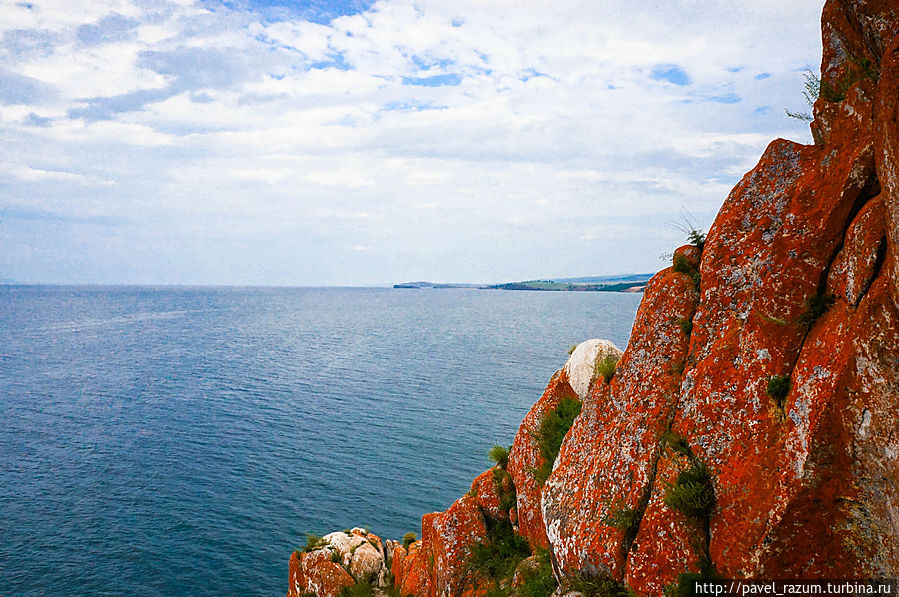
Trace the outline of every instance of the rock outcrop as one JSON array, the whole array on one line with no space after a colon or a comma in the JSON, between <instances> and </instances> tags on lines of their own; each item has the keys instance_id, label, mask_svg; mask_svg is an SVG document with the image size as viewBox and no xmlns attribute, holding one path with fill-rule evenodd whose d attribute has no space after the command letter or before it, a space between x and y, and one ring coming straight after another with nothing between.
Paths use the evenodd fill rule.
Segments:
<instances>
[{"instance_id":1,"label":"rock outcrop","mask_svg":"<svg viewBox=\"0 0 899 597\"><path fill-rule=\"evenodd\" d=\"M745 578L899 578L899 5L893 0L827 0L822 16L823 58L820 96L814 107L813 146L776 139L728 196L707 237L675 251L672 265L648 282L625 353L599 340L580 344L523 421L507 460L477 478L471 491L443 513L424 515L422 540L384 554L401 595L448 597L497 590L514 594L524 582L546 582L544 561L555 585L581 592L585 582L629 589L639 595L662 595L666 586L714 575ZM335 563L314 552L291 557L291 596L305 591L332 597L347 583L374 570L350 559ZM574 403L580 410L559 446L547 448L545 422ZM492 547L509 557L510 566L472 567L470 557Z\"/></svg>"}]
</instances>

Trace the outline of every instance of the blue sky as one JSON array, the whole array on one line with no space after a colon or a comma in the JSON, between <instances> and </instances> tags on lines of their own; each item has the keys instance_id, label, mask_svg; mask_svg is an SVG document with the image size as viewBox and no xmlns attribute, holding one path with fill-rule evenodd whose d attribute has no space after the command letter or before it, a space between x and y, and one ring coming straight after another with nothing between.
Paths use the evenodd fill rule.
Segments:
<instances>
[{"instance_id":1,"label":"blue sky","mask_svg":"<svg viewBox=\"0 0 899 597\"><path fill-rule=\"evenodd\" d=\"M730 189L776 136L810 143L807 125L784 116L784 108L802 109L802 71L820 64L820 0L729 0L650 2L603 0L553 2L365 0L295 2L284 0L108 0L73 4L67 0L1 1L0 10L0 277L24 282L79 283L366 285L418 279L483 282L658 270L684 236L673 225L687 213L707 228Z\"/></svg>"}]
</instances>

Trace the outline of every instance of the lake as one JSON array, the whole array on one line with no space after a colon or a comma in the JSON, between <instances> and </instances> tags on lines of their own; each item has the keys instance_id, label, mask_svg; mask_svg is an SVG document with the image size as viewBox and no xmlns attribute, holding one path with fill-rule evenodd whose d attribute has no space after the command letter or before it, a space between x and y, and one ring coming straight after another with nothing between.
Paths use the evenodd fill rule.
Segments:
<instances>
[{"instance_id":1,"label":"lake","mask_svg":"<svg viewBox=\"0 0 899 597\"><path fill-rule=\"evenodd\" d=\"M0 594L283 595L287 587L287 562L292 550L305 544L304 535L366 525L386 539L420 531L421 514L443 509L468 490L472 479L491 464L485 453L495 443L510 444L523 416L541 394L552 373L565 362L570 344L592 337L606 338L625 348L641 295L612 293L308 288L112 287L0 286Z\"/></svg>"}]
</instances>

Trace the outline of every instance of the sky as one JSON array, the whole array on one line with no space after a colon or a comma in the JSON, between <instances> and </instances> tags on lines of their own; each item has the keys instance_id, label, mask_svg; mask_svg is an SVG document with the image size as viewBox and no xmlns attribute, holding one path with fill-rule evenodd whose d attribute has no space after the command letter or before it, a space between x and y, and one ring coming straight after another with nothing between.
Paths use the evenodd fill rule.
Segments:
<instances>
[{"instance_id":1,"label":"sky","mask_svg":"<svg viewBox=\"0 0 899 597\"><path fill-rule=\"evenodd\" d=\"M486 283L557 277L653 272L665 267L664 256L685 241L678 224L687 218L706 230L731 189L777 136L810 144L808 124L785 116L784 109L807 111L802 98L804 69L819 70L821 0L517 0L305 0L32 0L25 2L0 0L0 278L24 283L292 285L376 285L415 280Z\"/></svg>"}]
</instances>

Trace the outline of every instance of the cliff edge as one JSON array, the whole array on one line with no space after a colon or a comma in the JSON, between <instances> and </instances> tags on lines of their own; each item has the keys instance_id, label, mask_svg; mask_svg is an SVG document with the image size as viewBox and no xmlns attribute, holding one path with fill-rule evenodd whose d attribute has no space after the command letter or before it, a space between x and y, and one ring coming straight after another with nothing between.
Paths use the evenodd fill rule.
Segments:
<instances>
[{"instance_id":1,"label":"cliff edge","mask_svg":"<svg viewBox=\"0 0 899 597\"><path fill-rule=\"evenodd\" d=\"M579 347L527 415L508 454L496 450L496 465L475 479L472 490L444 512L424 515L421 540L381 545L381 567L354 574L346 557L315 555L322 547L291 557L289 597L310 593L331 597L361 581L401 595L452 597L497 592L535 597L552 593L663 595L700 578L899 578L899 123L899 5L893 0L827 0L822 17L823 54L819 97L814 105L813 146L777 139L728 196L706 239L676 250L672 265L648 282L625 353L597 340Z\"/></svg>"}]
</instances>

